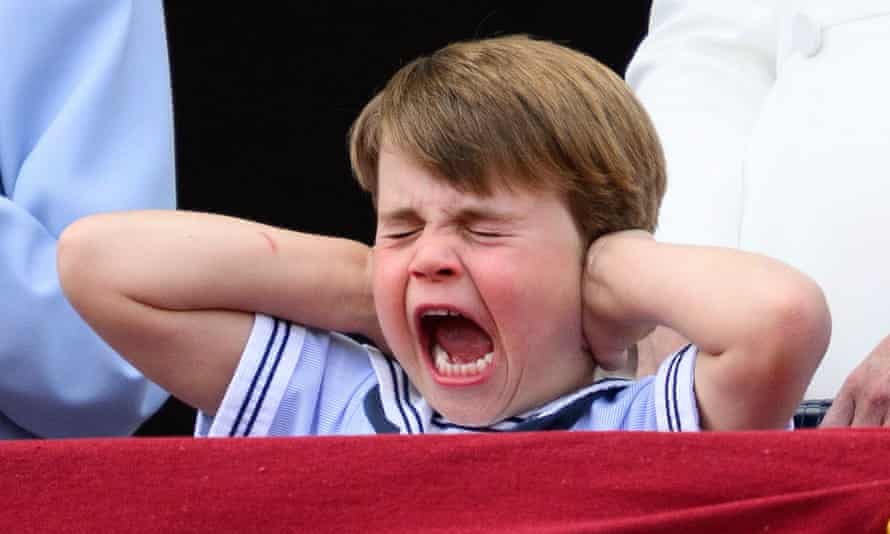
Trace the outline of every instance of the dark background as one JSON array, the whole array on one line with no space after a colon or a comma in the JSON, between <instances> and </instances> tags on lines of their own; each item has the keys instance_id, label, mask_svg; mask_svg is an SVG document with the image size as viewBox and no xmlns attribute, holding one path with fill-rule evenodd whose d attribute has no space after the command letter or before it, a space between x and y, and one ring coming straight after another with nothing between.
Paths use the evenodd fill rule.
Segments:
<instances>
[{"instance_id":1,"label":"dark background","mask_svg":"<svg viewBox=\"0 0 890 534\"><path fill-rule=\"evenodd\" d=\"M180 208L229 214L297 230L348 237L371 243L375 223L369 200L352 180L346 147L346 132L363 106L402 64L454 41L523 32L563 43L592 55L621 74L645 31L650 1L638 0L605 3L577 2L503 2L403 3L285 2L225 3L164 1L172 74L179 203ZM173 399L142 427L140 435L192 434L193 412Z\"/></svg>"}]
</instances>

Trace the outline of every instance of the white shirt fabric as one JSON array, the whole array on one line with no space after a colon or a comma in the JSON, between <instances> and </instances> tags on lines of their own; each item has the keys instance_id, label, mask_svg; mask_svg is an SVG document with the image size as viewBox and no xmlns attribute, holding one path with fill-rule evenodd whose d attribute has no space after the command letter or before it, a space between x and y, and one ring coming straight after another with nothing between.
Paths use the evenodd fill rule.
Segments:
<instances>
[{"instance_id":1,"label":"white shirt fabric","mask_svg":"<svg viewBox=\"0 0 890 534\"><path fill-rule=\"evenodd\" d=\"M833 318L832 343L806 394L808 398L833 398L849 373L890 331L890 157L890 68L890 3L886 0L735 0L653 1L650 31L628 67L627 79L650 114L665 148L669 179L657 236L662 241L731 246L776 257L813 277L825 291Z\"/></svg>"},{"instance_id":2,"label":"white shirt fabric","mask_svg":"<svg viewBox=\"0 0 890 534\"><path fill-rule=\"evenodd\" d=\"M665 361L656 376L636 381L612 378L601 380L538 408L486 427L466 427L452 423L437 413L419 394L398 364L375 349L339 334L310 329L258 314L238 366L215 417L199 412L196 427L196 437L275 436L395 433L407 434L555 430L639 430L696 431L700 429L694 387L695 347L688 346Z\"/></svg>"}]
</instances>

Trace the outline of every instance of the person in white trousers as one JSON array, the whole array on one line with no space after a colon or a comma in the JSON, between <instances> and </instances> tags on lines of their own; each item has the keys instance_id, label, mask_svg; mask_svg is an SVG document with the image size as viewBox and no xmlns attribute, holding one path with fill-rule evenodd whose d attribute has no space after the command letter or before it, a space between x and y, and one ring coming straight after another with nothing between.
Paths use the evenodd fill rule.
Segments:
<instances>
[{"instance_id":1,"label":"person in white trousers","mask_svg":"<svg viewBox=\"0 0 890 534\"><path fill-rule=\"evenodd\" d=\"M731 246L776 257L808 273L824 288L833 315L833 332L829 349L808 390L807 399L834 399L821 426L890 426L890 68L890 2L883 0L736 0L654 0L649 31L629 65L626 78L650 114L663 143L668 166L668 185L657 236L662 241ZM652 368L654 357L667 355L678 342L669 332L656 332L650 343L641 345L640 373Z\"/></svg>"}]
</instances>

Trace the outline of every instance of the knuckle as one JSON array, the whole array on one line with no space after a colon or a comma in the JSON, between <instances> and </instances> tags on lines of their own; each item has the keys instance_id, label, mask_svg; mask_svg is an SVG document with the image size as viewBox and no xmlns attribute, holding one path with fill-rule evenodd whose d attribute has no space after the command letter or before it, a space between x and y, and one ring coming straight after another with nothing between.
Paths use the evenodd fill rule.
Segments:
<instances>
[{"instance_id":1,"label":"knuckle","mask_svg":"<svg viewBox=\"0 0 890 534\"><path fill-rule=\"evenodd\" d=\"M881 387L870 389L865 396L865 401L870 405L876 407L885 407L890 406L890 386L885 383Z\"/></svg>"}]
</instances>

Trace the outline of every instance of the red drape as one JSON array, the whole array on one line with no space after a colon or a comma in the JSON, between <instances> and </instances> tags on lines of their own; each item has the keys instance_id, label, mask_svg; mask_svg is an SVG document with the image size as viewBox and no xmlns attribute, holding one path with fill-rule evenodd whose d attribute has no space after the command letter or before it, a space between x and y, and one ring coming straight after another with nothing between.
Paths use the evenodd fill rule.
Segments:
<instances>
[{"instance_id":1,"label":"red drape","mask_svg":"<svg viewBox=\"0 0 890 534\"><path fill-rule=\"evenodd\" d=\"M472 532L549 533L576 532L641 533L808 532L886 534L890 517L890 430L823 430L819 431L681 434L597 432L558 432L489 435L228 439L101 439L7 442L0 445L0 533L189 532Z\"/></svg>"}]
</instances>

